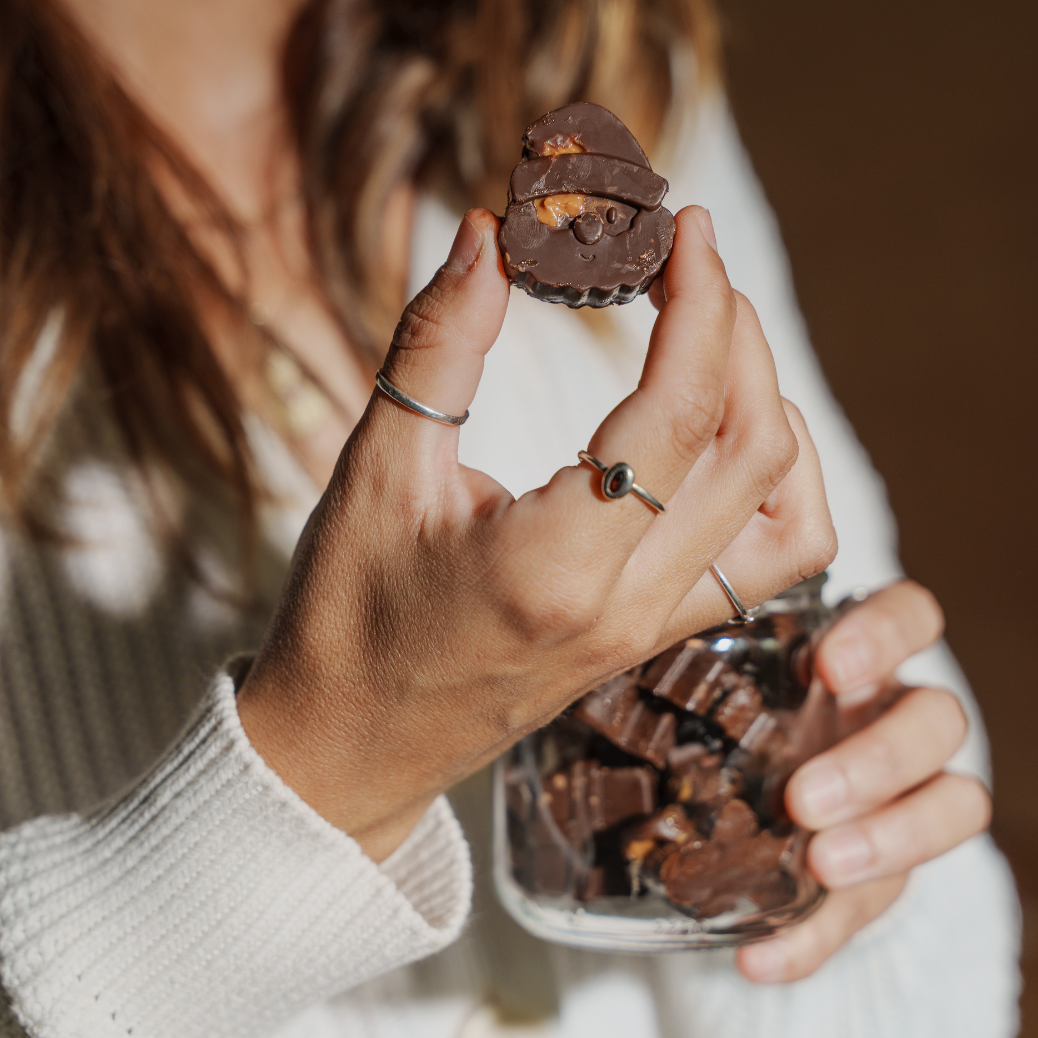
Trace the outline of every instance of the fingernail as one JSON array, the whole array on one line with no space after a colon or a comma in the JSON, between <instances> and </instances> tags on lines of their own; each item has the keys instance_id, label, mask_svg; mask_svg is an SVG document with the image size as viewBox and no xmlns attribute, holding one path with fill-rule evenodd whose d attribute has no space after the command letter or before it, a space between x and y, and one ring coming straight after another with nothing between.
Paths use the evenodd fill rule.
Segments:
<instances>
[{"instance_id":1,"label":"fingernail","mask_svg":"<svg viewBox=\"0 0 1038 1038\"><path fill-rule=\"evenodd\" d=\"M788 942L780 938L745 947L743 953L743 965L745 971L754 982L771 983L782 981L788 973L790 961L790 950Z\"/></svg>"},{"instance_id":2,"label":"fingernail","mask_svg":"<svg viewBox=\"0 0 1038 1038\"><path fill-rule=\"evenodd\" d=\"M870 677L873 660L873 652L867 641L859 638L848 638L838 643L832 651L829 669L840 690L849 690L857 688L866 683Z\"/></svg>"},{"instance_id":3,"label":"fingernail","mask_svg":"<svg viewBox=\"0 0 1038 1038\"><path fill-rule=\"evenodd\" d=\"M705 209L700 209L697 213L697 219L703 234L709 245L717 252L717 247L716 238L712 221L709 211Z\"/></svg>"},{"instance_id":4,"label":"fingernail","mask_svg":"<svg viewBox=\"0 0 1038 1038\"><path fill-rule=\"evenodd\" d=\"M482 236L466 215L460 225L449 254L445 266L463 273L468 271L473 267L481 252L483 241Z\"/></svg>"},{"instance_id":5,"label":"fingernail","mask_svg":"<svg viewBox=\"0 0 1038 1038\"><path fill-rule=\"evenodd\" d=\"M799 785L799 796L811 817L810 821L817 825L823 824L831 815L845 804L848 794L846 778L839 769L828 765L820 765L812 769L808 768Z\"/></svg>"},{"instance_id":6,"label":"fingernail","mask_svg":"<svg viewBox=\"0 0 1038 1038\"><path fill-rule=\"evenodd\" d=\"M848 880L852 879L872 862L873 854L871 844L856 828L846 828L827 832L816 838L817 844L814 850L815 861L830 882L834 879Z\"/></svg>"}]
</instances>

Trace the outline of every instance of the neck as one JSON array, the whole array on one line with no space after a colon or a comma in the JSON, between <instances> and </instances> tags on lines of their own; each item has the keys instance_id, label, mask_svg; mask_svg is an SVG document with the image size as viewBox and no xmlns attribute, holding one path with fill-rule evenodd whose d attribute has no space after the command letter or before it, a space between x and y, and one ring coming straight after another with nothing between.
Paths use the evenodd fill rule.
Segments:
<instances>
[{"instance_id":1,"label":"neck","mask_svg":"<svg viewBox=\"0 0 1038 1038\"><path fill-rule=\"evenodd\" d=\"M280 58L287 34L304 0L175 0L161 4L151 0L61 0L93 43L101 50L130 94L193 160L236 215L247 221L259 217L285 191L286 117L281 93Z\"/></svg>"}]
</instances>

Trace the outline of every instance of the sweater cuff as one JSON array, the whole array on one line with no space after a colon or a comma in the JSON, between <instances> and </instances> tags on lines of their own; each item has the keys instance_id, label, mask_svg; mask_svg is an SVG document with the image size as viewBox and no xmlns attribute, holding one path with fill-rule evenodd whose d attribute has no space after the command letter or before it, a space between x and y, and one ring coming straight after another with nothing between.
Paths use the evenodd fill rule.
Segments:
<instances>
[{"instance_id":1,"label":"sweater cuff","mask_svg":"<svg viewBox=\"0 0 1038 1038\"><path fill-rule=\"evenodd\" d=\"M438 798L401 847L378 867L354 840L325 821L280 780L250 745L238 719L233 678L220 676L175 745L148 776L129 791L86 816L41 817L0 836L0 975L16 1015L30 1033L45 1038L104 1036L263 1035L306 1006L384 972L439 951L457 936L467 915L472 883L467 845L445 798Z\"/></svg>"}]
</instances>

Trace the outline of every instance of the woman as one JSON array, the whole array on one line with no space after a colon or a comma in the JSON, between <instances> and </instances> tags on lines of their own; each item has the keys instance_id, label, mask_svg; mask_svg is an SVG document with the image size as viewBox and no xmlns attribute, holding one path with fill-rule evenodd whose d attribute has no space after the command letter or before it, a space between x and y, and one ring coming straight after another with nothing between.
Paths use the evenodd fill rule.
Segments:
<instances>
[{"instance_id":1,"label":"woman","mask_svg":"<svg viewBox=\"0 0 1038 1038\"><path fill-rule=\"evenodd\" d=\"M0 843L0 968L12 1027L34 1036L82 1034L487 1033L518 1007L566 1033L936 1033L1009 1034L1013 1015L1011 892L993 849L977 838L925 869L902 896L908 871L982 830L989 811L976 736L958 763L974 777L944 771L963 734L962 712L949 694L921 686L870 729L806 765L790 784L790 811L814 829L811 865L833 892L820 912L786 936L740 951L742 974L757 982L792 981L828 965L804 985L749 988L717 957L628 961L559 952L516 936L486 906L455 948L409 972L398 968L446 947L461 932L470 892L467 849L442 793L599 681L730 612L707 568L716 558L745 598L756 602L831 562L834 545L814 450L798 413L781 402L769 350L753 308L733 291L718 252L755 287L787 381L801 389L819 439L838 524L853 534L833 569L839 590L897 577L884 510L868 470L818 381L781 283L769 226L722 108L708 91L713 23L700 3L373 5L264 0L137 6L125 0L11 1L1 12L3 487L8 504L0 730L4 834ZM651 319L641 301L602 320L507 296L489 211L471 210L449 246L442 201L497 204L525 122L578 95L613 107L644 142L672 140L674 197L715 196L719 235L705 209L683 209L641 383L628 397ZM818 666L835 693L861 698L939 634L940 613L924 591L905 581L880 590L831 631ZM600 457L628 458L668 505L668 522L599 500L571 456L585 446ZM407 284L447 259L406 311L382 370L395 385L440 411L474 416L460 438L369 391ZM921 670L923 686L956 677L939 655ZM481 798L469 784L455 794L460 811ZM897 900L883 922L837 950ZM315 504L287 575L287 556Z\"/></svg>"}]
</instances>

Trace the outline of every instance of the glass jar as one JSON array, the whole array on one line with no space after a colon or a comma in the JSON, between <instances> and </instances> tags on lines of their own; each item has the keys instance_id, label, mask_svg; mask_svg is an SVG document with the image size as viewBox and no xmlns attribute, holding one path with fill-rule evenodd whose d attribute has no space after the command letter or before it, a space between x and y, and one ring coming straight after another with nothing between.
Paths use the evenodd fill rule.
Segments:
<instances>
[{"instance_id":1,"label":"glass jar","mask_svg":"<svg viewBox=\"0 0 1038 1038\"><path fill-rule=\"evenodd\" d=\"M496 763L494 786L495 883L503 905L522 926L543 939L601 950L656 951L734 944L771 935L807 916L821 901L825 892L804 865L809 833L792 823L783 804L786 782L800 764L868 721L883 704L840 711L835 699L812 674L813 649L836 613L821 603L822 574L766 602L753 622L727 622L686 640L590 692L549 725L523 739Z\"/></svg>"}]
</instances>

